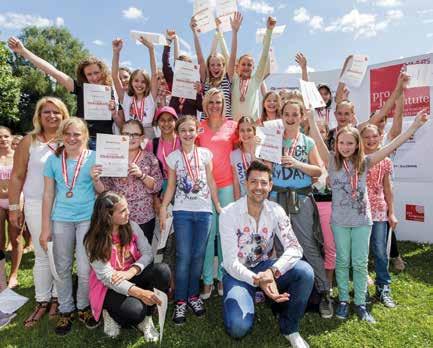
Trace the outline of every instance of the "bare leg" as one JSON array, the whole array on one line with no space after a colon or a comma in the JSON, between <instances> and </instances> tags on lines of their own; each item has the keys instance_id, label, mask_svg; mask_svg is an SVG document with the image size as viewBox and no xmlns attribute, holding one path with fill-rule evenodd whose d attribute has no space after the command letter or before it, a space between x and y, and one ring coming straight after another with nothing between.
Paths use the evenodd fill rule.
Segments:
<instances>
[{"instance_id":1,"label":"bare leg","mask_svg":"<svg viewBox=\"0 0 433 348\"><path fill-rule=\"evenodd\" d=\"M11 258L11 271L10 271L8 287L13 288L18 285L18 271L21 261L23 253L22 230L21 232L18 228L11 226L9 223L8 227L8 231L9 239L11 243L12 247Z\"/></svg>"},{"instance_id":2,"label":"bare leg","mask_svg":"<svg viewBox=\"0 0 433 348\"><path fill-rule=\"evenodd\" d=\"M7 213L5 209L0 208L0 250L5 250L6 244L5 246L6 241L5 236L5 224L7 217Z\"/></svg>"}]
</instances>

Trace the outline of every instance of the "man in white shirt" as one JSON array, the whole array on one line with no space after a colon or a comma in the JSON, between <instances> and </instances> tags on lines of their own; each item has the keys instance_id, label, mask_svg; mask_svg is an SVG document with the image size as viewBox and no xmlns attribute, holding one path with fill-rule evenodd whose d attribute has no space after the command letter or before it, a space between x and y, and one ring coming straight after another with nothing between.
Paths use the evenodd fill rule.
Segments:
<instances>
[{"instance_id":1,"label":"man in white shirt","mask_svg":"<svg viewBox=\"0 0 433 348\"><path fill-rule=\"evenodd\" d=\"M271 171L267 166L258 161L253 161L250 165L246 175L246 185L247 195L235 202L225 207L220 215L220 233L222 246L224 271L223 280L224 291L223 304L224 321L226 329L230 336L240 338L246 335L253 326L254 316L254 300L256 291L260 288L272 302L272 311L278 315L280 331L290 342L293 347L309 347L299 334L299 323L304 314L307 303L313 286L314 274L311 266L302 260L302 249L293 232L290 221L283 208L276 203L269 201L267 197L272 188ZM279 239L285 251L278 260L272 259L275 236Z\"/></svg>"}]
</instances>

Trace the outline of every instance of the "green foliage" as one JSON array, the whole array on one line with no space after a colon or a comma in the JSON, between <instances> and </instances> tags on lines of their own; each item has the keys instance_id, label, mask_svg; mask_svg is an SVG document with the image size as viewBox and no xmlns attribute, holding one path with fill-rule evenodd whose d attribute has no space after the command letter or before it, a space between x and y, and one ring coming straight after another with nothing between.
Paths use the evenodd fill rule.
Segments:
<instances>
[{"instance_id":1,"label":"green foliage","mask_svg":"<svg viewBox=\"0 0 433 348\"><path fill-rule=\"evenodd\" d=\"M89 54L80 41L73 37L66 27L49 27L43 28L31 27L27 27L19 37L23 43L25 47L54 66L54 67L75 79L75 68L80 61ZM41 97L48 96L55 96L60 98L67 106L71 114L74 114L76 110L76 98L54 80L36 68L20 56L16 56L13 66L14 75L21 79L21 87L22 93L20 103L20 125L23 131L31 129L31 123L36 103Z\"/></svg>"},{"instance_id":2,"label":"green foliage","mask_svg":"<svg viewBox=\"0 0 433 348\"><path fill-rule=\"evenodd\" d=\"M14 77L9 63L11 60L11 55L4 42L0 42L0 114L0 125L4 125L13 128L14 124L19 120L19 108L18 108L20 97L20 85L19 80Z\"/></svg>"}]
</instances>

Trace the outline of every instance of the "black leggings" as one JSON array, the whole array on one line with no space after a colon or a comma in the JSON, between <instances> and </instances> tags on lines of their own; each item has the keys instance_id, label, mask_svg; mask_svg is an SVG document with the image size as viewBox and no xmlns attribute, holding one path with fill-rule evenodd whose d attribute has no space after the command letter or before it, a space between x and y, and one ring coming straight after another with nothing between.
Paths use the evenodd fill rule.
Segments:
<instances>
[{"instance_id":1,"label":"black leggings","mask_svg":"<svg viewBox=\"0 0 433 348\"><path fill-rule=\"evenodd\" d=\"M103 308L107 310L110 315L117 323L123 327L127 327L136 325L143 321L146 316L152 315L154 307L146 305L140 300L132 296L125 296L109 288L105 297ZM161 263L149 265L138 275L130 279L130 282L134 283L139 288L147 290L152 290L156 288L166 293L167 294L170 282L170 270L167 264Z\"/></svg>"},{"instance_id":2,"label":"black leggings","mask_svg":"<svg viewBox=\"0 0 433 348\"><path fill-rule=\"evenodd\" d=\"M148 241L151 246L154 233L155 225L155 218L147 222L139 225Z\"/></svg>"}]
</instances>

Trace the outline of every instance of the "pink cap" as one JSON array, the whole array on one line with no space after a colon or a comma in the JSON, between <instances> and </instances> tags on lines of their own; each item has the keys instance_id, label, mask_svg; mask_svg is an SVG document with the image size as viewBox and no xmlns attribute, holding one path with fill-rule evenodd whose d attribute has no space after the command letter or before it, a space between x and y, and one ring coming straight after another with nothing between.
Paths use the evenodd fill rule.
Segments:
<instances>
[{"instance_id":1,"label":"pink cap","mask_svg":"<svg viewBox=\"0 0 433 348\"><path fill-rule=\"evenodd\" d=\"M178 119L178 116L174 108L173 108L169 106L165 106L160 108L156 111L155 119L154 117L155 122L157 122L160 115L164 113L168 113L172 115L175 119Z\"/></svg>"}]
</instances>

